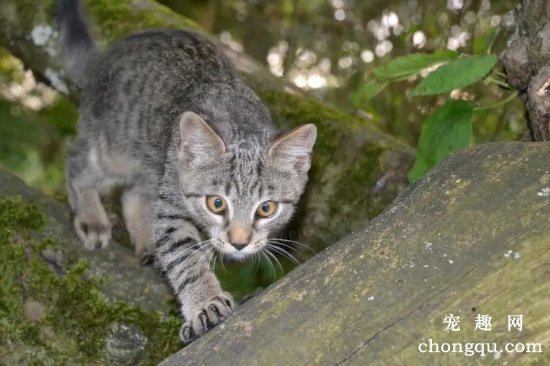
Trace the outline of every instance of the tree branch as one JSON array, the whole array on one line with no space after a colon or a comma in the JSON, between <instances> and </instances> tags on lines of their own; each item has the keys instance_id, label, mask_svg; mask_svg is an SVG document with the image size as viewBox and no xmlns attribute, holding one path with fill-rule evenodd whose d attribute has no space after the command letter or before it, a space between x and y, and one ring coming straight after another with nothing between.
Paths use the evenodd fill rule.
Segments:
<instances>
[{"instance_id":1,"label":"tree branch","mask_svg":"<svg viewBox=\"0 0 550 366\"><path fill-rule=\"evenodd\" d=\"M500 61L506 71L508 82L518 90L526 107L532 139L536 141L550 141L550 2L543 0L523 0L517 5L516 9L507 16L506 23L511 34L506 49L500 54Z\"/></svg>"},{"instance_id":2,"label":"tree branch","mask_svg":"<svg viewBox=\"0 0 550 366\"><path fill-rule=\"evenodd\" d=\"M480 146L453 156L439 165L413 188L398 198L395 203L364 230L357 231L302 265L264 292L243 305L232 318L165 361L160 366L191 365L376 365L463 364L465 355L460 353L420 353L418 346L424 342L466 343L487 338L474 328L477 313L493 316L493 330L489 333L490 341L502 345L507 342L540 342L544 345L550 325L544 300L550 291L545 268L550 261L550 239L546 229L550 208L549 165L550 145L534 143L495 143ZM543 360L542 353L504 354L500 355L503 363L528 364ZM524 314L524 332L507 332L507 314ZM461 316L460 332L444 332L442 319L447 313Z\"/></svg>"}]
</instances>

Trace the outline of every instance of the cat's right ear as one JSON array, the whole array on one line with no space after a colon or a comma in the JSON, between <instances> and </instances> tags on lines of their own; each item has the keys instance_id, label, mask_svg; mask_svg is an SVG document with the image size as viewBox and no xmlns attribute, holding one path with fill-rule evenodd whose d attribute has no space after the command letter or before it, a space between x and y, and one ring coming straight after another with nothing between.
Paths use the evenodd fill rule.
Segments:
<instances>
[{"instance_id":1,"label":"cat's right ear","mask_svg":"<svg viewBox=\"0 0 550 366\"><path fill-rule=\"evenodd\" d=\"M207 164L215 160L225 153L225 144L215 131L200 116L193 112L187 111L181 117L179 123L179 131L180 139L178 153L179 158L185 163L198 166Z\"/></svg>"},{"instance_id":2,"label":"cat's right ear","mask_svg":"<svg viewBox=\"0 0 550 366\"><path fill-rule=\"evenodd\" d=\"M296 128L281 136L272 143L268 153L273 164L279 169L296 172L305 173L310 169L311 161L311 154L317 135L317 130L314 124L307 124Z\"/></svg>"}]
</instances>

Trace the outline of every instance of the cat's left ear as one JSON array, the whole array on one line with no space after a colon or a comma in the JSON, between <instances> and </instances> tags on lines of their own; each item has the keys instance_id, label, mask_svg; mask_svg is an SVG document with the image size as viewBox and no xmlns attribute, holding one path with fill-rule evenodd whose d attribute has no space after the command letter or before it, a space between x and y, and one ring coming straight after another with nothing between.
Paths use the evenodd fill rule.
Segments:
<instances>
[{"instance_id":1,"label":"cat's left ear","mask_svg":"<svg viewBox=\"0 0 550 366\"><path fill-rule=\"evenodd\" d=\"M225 153L226 148L224 143L215 131L200 116L193 112L189 111L183 114L179 122L179 128L180 140L178 154L181 160L187 163L191 163L196 166L205 165L215 160Z\"/></svg>"},{"instance_id":2,"label":"cat's left ear","mask_svg":"<svg viewBox=\"0 0 550 366\"><path fill-rule=\"evenodd\" d=\"M301 173L305 173L309 170L311 163L311 154L317 135L317 130L315 124L307 124L298 127L278 138L272 143L268 153L272 163L276 167L282 170L289 171L296 171Z\"/></svg>"}]
</instances>

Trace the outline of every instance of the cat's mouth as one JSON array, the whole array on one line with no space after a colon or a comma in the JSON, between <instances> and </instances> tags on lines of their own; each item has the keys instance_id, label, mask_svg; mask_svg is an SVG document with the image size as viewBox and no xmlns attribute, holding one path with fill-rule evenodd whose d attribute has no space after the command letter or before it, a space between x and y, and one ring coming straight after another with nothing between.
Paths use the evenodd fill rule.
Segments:
<instances>
[{"instance_id":1,"label":"cat's mouth","mask_svg":"<svg viewBox=\"0 0 550 366\"><path fill-rule=\"evenodd\" d=\"M228 244L223 244L223 247L218 249L219 254L223 256L224 260L235 262L243 262L253 257L255 253L258 251L253 249L254 246L250 244L245 247L241 249L235 249L232 245Z\"/></svg>"},{"instance_id":2,"label":"cat's mouth","mask_svg":"<svg viewBox=\"0 0 550 366\"><path fill-rule=\"evenodd\" d=\"M251 257L251 254L245 254L239 251L240 252L230 253L231 254L224 253L224 258L228 259L229 261L236 262L243 262L247 260Z\"/></svg>"}]
</instances>

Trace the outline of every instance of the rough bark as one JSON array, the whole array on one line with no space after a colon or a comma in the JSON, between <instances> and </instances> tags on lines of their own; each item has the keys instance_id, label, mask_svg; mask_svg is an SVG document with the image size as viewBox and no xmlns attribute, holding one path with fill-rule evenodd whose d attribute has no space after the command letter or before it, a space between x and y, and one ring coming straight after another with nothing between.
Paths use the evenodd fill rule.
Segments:
<instances>
[{"instance_id":1,"label":"rough bark","mask_svg":"<svg viewBox=\"0 0 550 366\"><path fill-rule=\"evenodd\" d=\"M550 215L550 145L533 143L496 143L479 146L446 160L413 187L398 198L391 207L362 230L357 231L326 250L247 303L229 320L165 361L162 366L183 365L361 365L472 364L498 359L501 364L547 364L550 321L548 316L550 285L548 266L550 262L548 223ZM500 350L508 342L541 342L545 353L507 353L470 357L454 353L425 354L418 352L418 344L430 340L437 342L497 342ZM442 318L449 313L461 316L460 332L444 332ZM507 332L507 314L524 314L523 332ZM492 332L474 331L476 314L492 315Z\"/></svg>"},{"instance_id":2,"label":"rough bark","mask_svg":"<svg viewBox=\"0 0 550 366\"><path fill-rule=\"evenodd\" d=\"M364 120L339 111L332 107L306 97L276 78L250 58L224 47L225 52L231 58L247 80L269 107L276 121L284 128L290 128L303 123L315 123L319 131L319 138L315 149L310 186L301 208L298 221L292 225L291 239L303 241L317 249L324 248L381 212L406 184L406 175L414 158L414 150L399 140L381 132ZM31 69L64 95L74 98L68 91L59 65L57 38L52 21L53 9L52 0L3 0L0 4L0 44L8 49ZM200 31L197 25L151 0L91 0L84 3L101 45L105 46L133 31L157 27L191 28Z\"/></svg>"},{"instance_id":3,"label":"rough bark","mask_svg":"<svg viewBox=\"0 0 550 366\"><path fill-rule=\"evenodd\" d=\"M550 141L550 0L523 0L517 5L516 9L507 16L506 25L511 34L506 49L500 54L500 61L506 71L508 82L519 91L527 111L531 136L536 141Z\"/></svg>"}]
</instances>

